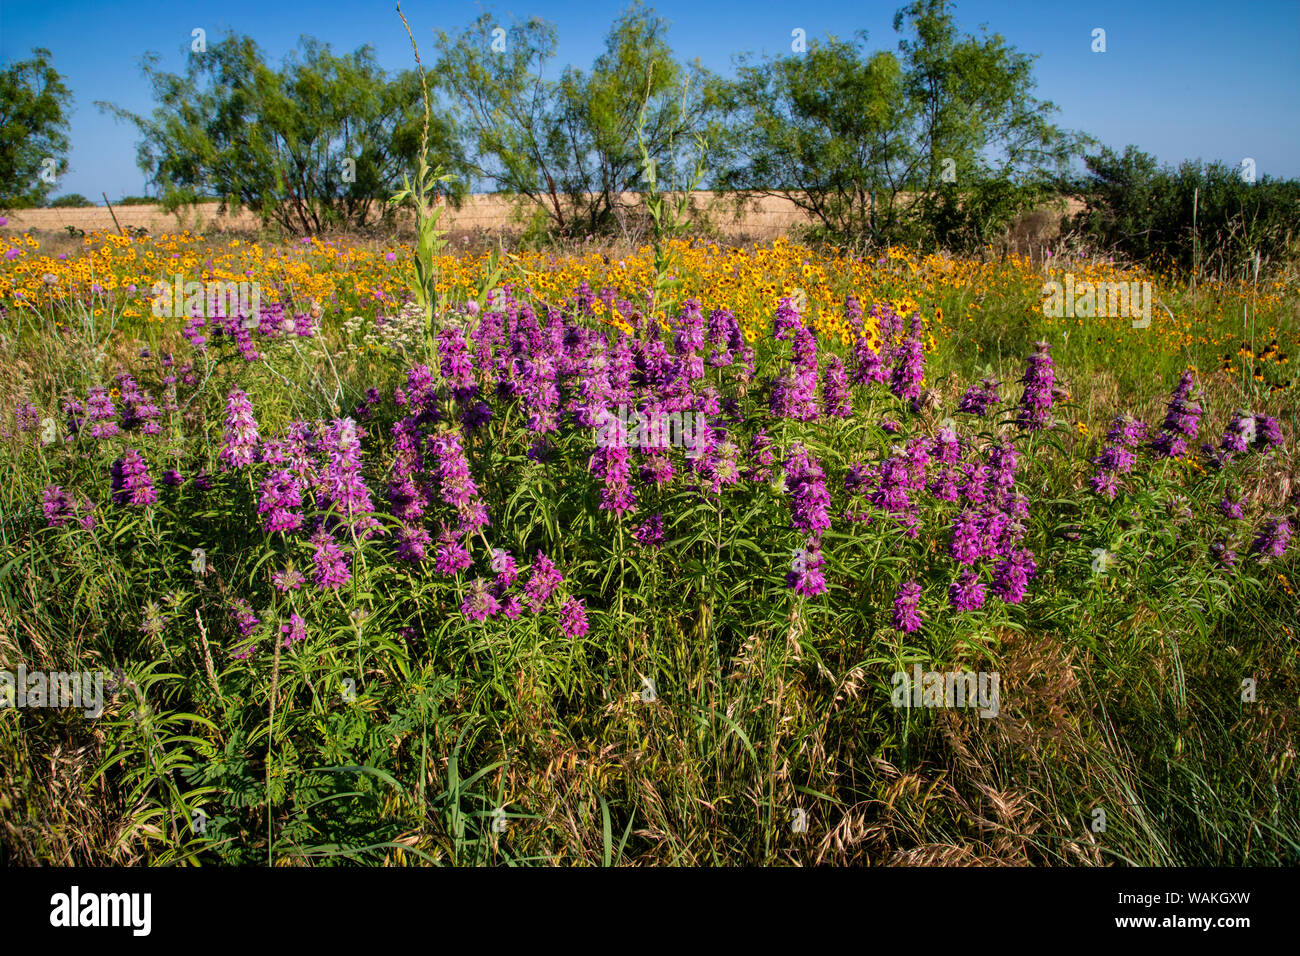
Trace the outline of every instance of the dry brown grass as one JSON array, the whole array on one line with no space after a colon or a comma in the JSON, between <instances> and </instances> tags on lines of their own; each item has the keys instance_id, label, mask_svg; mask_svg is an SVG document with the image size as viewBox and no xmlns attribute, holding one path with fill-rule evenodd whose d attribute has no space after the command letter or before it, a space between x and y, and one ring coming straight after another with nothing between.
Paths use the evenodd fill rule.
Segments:
<instances>
[{"instance_id":1,"label":"dry brown grass","mask_svg":"<svg viewBox=\"0 0 1300 956\"><path fill-rule=\"evenodd\" d=\"M7 232L31 230L68 236L66 229L114 231L144 228L153 235L185 231L253 235L262 228L258 216L248 210L219 214L219 204L211 201L169 213L157 205L71 208L15 210L8 215ZM812 224L812 218L791 201L779 196L755 196L740 202L733 196L719 196L707 190L692 194L690 217L696 234L731 242L761 242L792 234ZM460 208L446 207L441 223L453 240L472 246L495 236L523 234L534 209L495 193L468 196ZM1062 216L1077 211L1078 202L1063 210L1052 206L1025 215L1012 226L1003 245L1006 251L1032 253L1056 234ZM614 211L619 224L616 238L635 247L647 239L649 222L639 196L624 193ZM394 222L398 235L411 235L409 217L404 214ZM379 226L361 231L362 236L377 230L388 235L395 226Z\"/></svg>"}]
</instances>

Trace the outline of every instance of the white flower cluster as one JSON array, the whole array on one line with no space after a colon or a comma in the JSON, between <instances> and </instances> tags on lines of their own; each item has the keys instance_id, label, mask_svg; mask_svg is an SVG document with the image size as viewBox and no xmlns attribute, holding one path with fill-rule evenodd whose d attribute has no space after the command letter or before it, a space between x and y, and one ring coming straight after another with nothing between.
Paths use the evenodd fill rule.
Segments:
<instances>
[{"instance_id":1,"label":"white flower cluster","mask_svg":"<svg viewBox=\"0 0 1300 956\"><path fill-rule=\"evenodd\" d=\"M387 348L400 353L414 352L423 340L425 317L424 308L415 302L408 302L393 316L379 316L373 325L364 332L361 341L368 348ZM360 316L353 316L343 323L345 333L351 340L361 331L366 319Z\"/></svg>"}]
</instances>

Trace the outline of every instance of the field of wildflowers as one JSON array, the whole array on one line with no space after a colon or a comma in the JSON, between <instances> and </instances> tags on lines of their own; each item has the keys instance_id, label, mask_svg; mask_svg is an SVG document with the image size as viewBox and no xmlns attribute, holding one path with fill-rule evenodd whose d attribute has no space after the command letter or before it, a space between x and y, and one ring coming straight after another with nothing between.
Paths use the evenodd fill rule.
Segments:
<instances>
[{"instance_id":1,"label":"field of wildflowers","mask_svg":"<svg viewBox=\"0 0 1300 956\"><path fill-rule=\"evenodd\" d=\"M1293 864L1300 860L1295 740L1300 709L1296 414L1290 359L1300 345L1297 283L1195 285L1101 261L851 254L782 242L746 249L675 240L671 275L657 276L649 249L440 255L433 317L409 300L408 246L319 239L280 244L184 235L133 239L97 234L62 248L23 236L0 239L4 437L0 449L0 668L107 674L102 716L55 708L0 709L0 822L11 861L70 863L774 863ZM1144 328L1124 316L1045 316L1042 286L1067 274L1075 281L1151 281L1156 305ZM920 695L924 710L898 704L897 674L994 674L992 714ZM160 310L157 290L173 281L258 284L260 306L247 315L209 294Z\"/></svg>"}]
</instances>

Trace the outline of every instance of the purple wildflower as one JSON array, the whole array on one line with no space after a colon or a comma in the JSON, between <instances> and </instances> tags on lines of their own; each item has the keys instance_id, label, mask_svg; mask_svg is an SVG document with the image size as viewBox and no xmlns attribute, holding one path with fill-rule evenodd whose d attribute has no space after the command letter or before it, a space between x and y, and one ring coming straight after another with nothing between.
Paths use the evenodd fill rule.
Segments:
<instances>
[{"instance_id":1,"label":"purple wildflower","mask_svg":"<svg viewBox=\"0 0 1300 956\"><path fill-rule=\"evenodd\" d=\"M112 467L112 499L116 504L139 506L151 504L157 500L157 493L152 484L145 461L138 450L127 448L123 457L115 461Z\"/></svg>"},{"instance_id":2,"label":"purple wildflower","mask_svg":"<svg viewBox=\"0 0 1300 956\"><path fill-rule=\"evenodd\" d=\"M87 401L87 405L89 420L93 423L91 431L92 437L97 439L111 437L117 434L119 430L116 421L116 410L108 391L102 387L91 388Z\"/></svg>"},{"instance_id":3,"label":"purple wildflower","mask_svg":"<svg viewBox=\"0 0 1300 956\"><path fill-rule=\"evenodd\" d=\"M256 462L260 437L251 402L243 390L236 388L229 393L227 405L227 422L220 457L226 468L237 469Z\"/></svg>"},{"instance_id":4,"label":"purple wildflower","mask_svg":"<svg viewBox=\"0 0 1300 956\"><path fill-rule=\"evenodd\" d=\"M34 430L39 423L39 413L35 406L28 402L18 405L15 411L16 426L20 432L29 432Z\"/></svg>"},{"instance_id":5,"label":"purple wildflower","mask_svg":"<svg viewBox=\"0 0 1300 956\"><path fill-rule=\"evenodd\" d=\"M1261 448L1280 447L1284 441L1277 419L1271 416L1255 415L1255 444Z\"/></svg>"},{"instance_id":6,"label":"purple wildflower","mask_svg":"<svg viewBox=\"0 0 1300 956\"><path fill-rule=\"evenodd\" d=\"M289 565L284 570L273 572L272 577L272 584L282 593L287 593L291 590L297 590L301 588L304 578L301 572L293 565Z\"/></svg>"},{"instance_id":7,"label":"purple wildflower","mask_svg":"<svg viewBox=\"0 0 1300 956\"><path fill-rule=\"evenodd\" d=\"M1285 553L1292 535L1292 530L1289 520L1284 517L1274 517L1265 522L1251 546L1249 553L1266 557L1279 558Z\"/></svg>"},{"instance_id":8,"label":"purple wildflower","mask_svg":"<svg viewBox=\"0 0 1300 956\"><path fill-rule=\"evenodd\" d=\"M328 461L319 483L325 501L343 521L345 525L357 533L374 531L379 528L379 523L371 514L374 510L369 490L361 474L361 431L352 418L333 421L322 442Z\"/></svg>"},{"instance_id":9,"label":"purple wildflower","mask_svg":"<svg viewBox=\"0 0 1300 956\"><path fill-rule=\"evenodd\" d=\"M507 549L493 549L490 564L491 569L497 576L497 585L503 589L507 588L517 580L519 574L513 557Z\"/></svg>"},{"instance_id":10,"label":"purple wildflower","mask_svg":"<svg viewBox=\"0 0 1300 956\"><path fill-rule=\"evenodd\" d=\"M655 548L662 546L664 538L664 521L661 512L650 516L633 530L633 537L640 546Z\"/></svg>"},{"instance_id":11,"label":"purple wildflower","mask_svg":"<svg viewBox=\"0 0 1300 956\"><path fill-rule=\"evenodd\" d=\"M1245 453L1256 438L1256 418L1247 411L1237 411L1230 421L1223 435L1220 446L1222 450L1231 453Z\"/></svg>"},{"instance_id":12,"label":"purple wildflower","mask_svg":"<svg viewBox=\"0 0 1300 956\"><path fill-rule=\"evenodd\" d=\"M71 497L60 485L51 485L44 489L42 502L43 512L47 521L47 527L59 527L72 521L75 516L74 505Z\"/></svg>"},{"instance_id":13,"label":"purple wildflower","mask_svg":"<svg viewBox=\"0 0 1300 956\"><path fill-rule=\"evenodd\" d=\"M1210 554L1215 563L1218 567L1226 569L1233 567L1237 564L1238 558L1237 553L1233 550L1229 548L1226 542L1215 542L1210 547Z\"/></svg>"},{"instance_id":14,"label":"purple wildflower","mask_svg":"<svg viewBox=\"0 0 1300 956\"><path fill-rule=\"evenodd\" d=\"M67 397L62 404L62 408L67 417L69 432L75 435L79 432L82 424L82 418L80 417L85 411L85 406L77 399L73 397Z\"/></svg>"},{"instance_id":15,"label":"purple wildflower","mask_svg":"<svg viewBox=\"0 0 1300 956\"><path fill-rule=\"evenodd\" d=\"M449 327L439 332L437 346L440 359L439 367L441 375L455 397L462 400L472 395L476 389L472 359L469 354L463 333L457 329Z\"/></svg>"},{"instance_id":16,"label":"purple wildflower","mask_svg":"<svg viewBox=\"0 0 1300 956\"><path fill-rule=\"evenodd\" d=\"M636 511L636 496L631 486L629 452L627 446L617 441L597 448L590 460L589 466L593 474L603 479L601 494L600 510L611 510L619 517Z\"/></svg>"},{"instance_id":17,"label":"purple wildflower","mask_svg":"<svg viewBox=\"0 0 1300 956\"><path fill-rule=\"evenodd\" d=\"M540 611L563 580L563 576L545 553L539 551L532 564L529 580L524 590L531 610L535 613Z\"/></svg>"},{"instance_id":18,"label":"purple wildflower","mask_svg":"<svg viewBox=\"0 0 1300 956\"><path fill-rule=\"evenodd\" d=\"M453 536L445 534L439 539L436 550L435 569L438 573L448 576L453 576L472 565L473 561L468 551L462 542Z\"/></svg>"},{"instance_id":19,"label":"purple wildflower","mask_svg":"<svg viewBox=\"0 0 1300 956\"><path fill-rule=\"evenodd\" d=\"M236 629L241 639L246 639L251 636L260 623L260 619L256 615L248 602L241 598L236 598L232 601L230 612L235 621Z\"/></svg>"},{"instance_id":20,"label":"purple wildflower","mask_svg":"<svg viewBox=\"0 0 1300 956\"><path fill-rule=\"evenodd\" d=\"M910 633L918 629L922 624L918 608L922 591L921 587L916 581L908 581L901 585L894 600L893 624L896 629L905 633Z\"/></svg>"},{"instance_id":21,"label":"purple wildflower","mask_svg":"<svg viewBox=\"0 0 1300 956\"><path fill-rule=\"evenodd\" d=\"M1226 495L1219 503L1218 507L1222 514L1230 520L1239 520L1245 518L1245 500L1238 498L1234 499Z\"/></svg>"},{"instance_id":22,"label":"purple wildflower","mask_svg":"<svg viewBox=\"0 0 1300 956\"><path fill-rule=\"evenodd\" d=\"M934 462L938 464L957 464L961 462L962 454L961 440L957 432L951 428L944 427L940 429L931 446L931 455Z\"/></svg>"},{"instance_id":23,"label":"purple wildflower","mask_svg":"<svg viewBox=\"0 0 1300 956\"><path fill-rule=\"evenodd\" d=\"M433 544L432 538L427 528L422 525L406 523L400 528L396 536L396 555L400 560L416 563L423 561L427 555L427 551Z\"/></svg>"},{"instance_id":24,"label":"purple wildflower","mask_svg":"<svg viewBox=\"0 0 1300 956\"><path fill-rule=\"evenodd\" d=\"M891 390L896 396L905 401L913 401L919 397L921 390L920 384L924 376L924 356L922 344L917 336L909 335L898 350L891 373L890 386Z\"/></svg>"},{"instance_id":25,"label":"purple wildflower","mask_svg":"<svg viewBox=\"0 0 1300 956\"><path fill-rule=\"evenodd\" d=\"M786 464L786 484L791 497L792 515L791 527L817 538L831 527L831 522L827 510L831 502L826 486L824 473L816 459L809 455L801 444L795 443Z\"/></svg>"},{"instance_id":26,"label":"purple wildflower","mask_svg":"<svg viewBox=\"0 0 1300 956\"><path fill-rule=\"evenodd\" d=\"M982 417L995 405L1002 401L997 391L999 383L996 379L986 378L979 383L968 388L960 400L958 411Z\"/></svg>"},{"instance_id":27,"label":"purple wildflower","mask_svg":"<svg viewBox=\"0 0 1300 956\"><path fill-rule=\"evenodd\" d=\"M486 509L479 496L478 488L472 477L464 451L457 436L448 431L430 441L436 464L436 473L440 494L444 502L456 510L459 518L459 532L470 534L489 524Z\"/></svg>"},{"instance_id":28,"label":"purple wildflower","mask_svg":"<svg viewBox=\"0 0 1300 956\"><path fill-rule=\"evenodd\" d=\"M1171 458L1181 457L1186 451L1188 439L1196 439L1202 408L1192 398L1194 380L1191 371L1184 371L1167 407L1167 412L1158 436L1150 443L1158 457Z\"/></svg>"},{"instance_id":29,"label":"purple wildflower","mask_svg":"<svg viewBox=\"0 0 1300 956\"><path fill-rule=\"evenodd\" d=\"M889 379L889 370L883 363L880 355L872 348L870 336L860 333L852 346L851 361L851 383L856 384L864 384L868 382L883 383Z\"/></svg>"},{"instance_id":30,"label":"purple wildflower","mask_svg":"<svg viewBox=\"0 0 1300 956\"><path fill-rule=\"evenodd\" d=\"M1099 468L1089 481L1094 492L1111 500L1115 499L1118 489L1117 476L1129 473L1136 460L1135 449L1145 436L1146 426L1144 422L1132 418L1126 414L1115 418L1106 436L1106 442L1100 454L1091 460Z\"/></svg>"},{"instance_id":31,"label":"purple wildflower","mask_svg":"<svg viewBox=\"0 0 1300 956\"><path fill-rule=\"evenodd\" d=\"M839 357L833 354L827 359L822 386L822 401L823 412L830 417L848 418L851 414L851 398L843 363Z\"/></svg>"},{"instance_id":32,"label":"purple wildflower","mask_svg":"<svg viewBox=\"0 0 1300 956\"><path fill-rule=\"evenodd\" d=\"M483 578L476 578L469 586L466 596L461 605L461 613L471 621L480 622L499 613L501 606L496 597L489 591L487 583Z\"/></svg>"},{"instance_id":33,"label":"purple wildflower","mask_svg":"<svg viewBox=\"0 0 1300 956\"><path fill-rule=\"evenodd\" d=\"M280 625L280 630L284 637L284 646L287 648L298 642L305 641L306 637L306 621L297 613L292 611L288 623Z\"/></svg>"},{"instance_id":34,"label":"purple wildflower","mask_svg":"<svg viewBox=\"0 0 1300 956\"><path fill-rule=\"evenodd\" d=\"M956 581L952 582L949 588L949 600L952 607L958 612L963 612L978 609L983 606L985 598L985 589L977 574L969 569L960 573Z\"/></svg>"},{"instance_id":35,"label":"purple wildflower","mask_svg":"<svg viewBox=\"0 0 1300 956\"><path fill-rule=\"evenodd\" d=\"M1007 604L1017 604L1022 601L1026 593L1029 581L1038 571L1032 552L1027 549L1015 549L1001 562L996 566L992 588L994 593Z\"/></svg>"},{"instance_id":36,"label":"purple wildflower","mask_svg":"<svg viewBox=\"0 0 1300 956\"><path fill-rule=\"evenodd\" d=\"M302 514L295 510L302 505L302 484L299 478L290 471L281 469L273 472L261 483L261 497L258 507L258 513L264 515L264 528L269 533L294 531L301 527L303 520Z\"/></svg>"},{"instance_id":37,"label":"purple wildflower","mask_svg":"<svg viewBox=\"0 0 1300 956\"><path fill-rule=\"evenodd\" d=\"M815 540L810 538L807 547L795 549L792 558L791 569L786 576L787 586L803 597L815 597L828 590L822 569L825 561Z\"/></svg>"},{"instance_id":38,"label":"purple wildflower","mask_svg":"<svg viewBox=\"0 0 1300 956\"><path fill-rule=\"evenodd\" d=\"M771 467L774 461L774 454L771 449L772 441L761 427L752 437L748 454L748 462L744 470L744 476L752 481L765 482L771 477Z\"/></svg>"},{"instance_id":39,"label":"purple wildflower","mask_svg":"<svg viewBox=\"0 0 1300 956\"><path fill-rule=\"evenodd\" d=\"M321 590L336 589L352 579L346 556L328 533L322 529L311 539L315 549L313 557L315 585Z\"/></svg>"},{"instance_id":40,"label":"purple wildflower","mask_svg":"<svg viewBox=\"0 0 1300 956\"><path fill-rule=\"evenodd\" d=\"M560 627L564 635L571 639L581 638L588 632L588 623L583 602L579 599L570 597L562 604L560 612Z\"/></svg>"},{"instance_id":41,"label":"purple wildflower","mask_svg":"<svg viewBox=\"0 0 1300 956\"><path fill-rule=\"evenodd\" d=\"M1025 385L1016 419L1019 426L1027 430L1037 430L1050 426L1052 422L1050 411L1053 404L1055 377L1049 342L1035 342L1036 350L1029 358L1026 371L1021 380Z\"/></svg>"}]
</instances>

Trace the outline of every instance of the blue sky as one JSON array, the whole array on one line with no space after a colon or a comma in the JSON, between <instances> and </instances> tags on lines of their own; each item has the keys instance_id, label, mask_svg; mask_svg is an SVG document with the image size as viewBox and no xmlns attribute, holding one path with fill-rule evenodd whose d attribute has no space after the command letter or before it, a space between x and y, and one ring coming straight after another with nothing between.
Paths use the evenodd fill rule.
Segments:
<instances>
[{"instance_id":1,"label":"blue sky","mask_svg":"<svg viewBox=\"0 0 1300 956\"><path fill-rule=\"evenodd\" d=\"M1300 2L1296 0L1121 2L1098 0L1086 3L957 0L954 13L965 32L985 25L1022 51L1037 55L1038 96L1059 106L1058 124L1086 132L1117 149L1131 142L1165 161L1255 158L1258 174L1300 178ZM161 53L163 69L182 71L193 28L203 27L211 41L229 29L252 36L276 63L307 33L343 52L369 42L383 65L394 70L412 65L408 42L391 0L225 0L221 2L115 2L0 0L0 61L24 59L34 45L47 47L75 95L69 169L54 193L78 192L94 199L144 193L144 177L135 164L136 132L95 109L93 101L108 100L138 113L152 109L150 90L138 68L144 51ZM891 19L903 0L803 0L799 2L664 0L653 5L672 24L669 38L678 56L730 74L734 53L788 53L792 29L803 28L809 38L868 30L871 48L897 49ZM599 51L609 23L625 3L578 0L512 0L497 4L408 1L403 6L424 52L430 48L433 28L459 29L486 7L505 18L538 15L558 25L559 61L586 67ZM1091 33L1098 26L1106 31L1107 52L1093 54Z\"/></svg>"}]
</instances>

